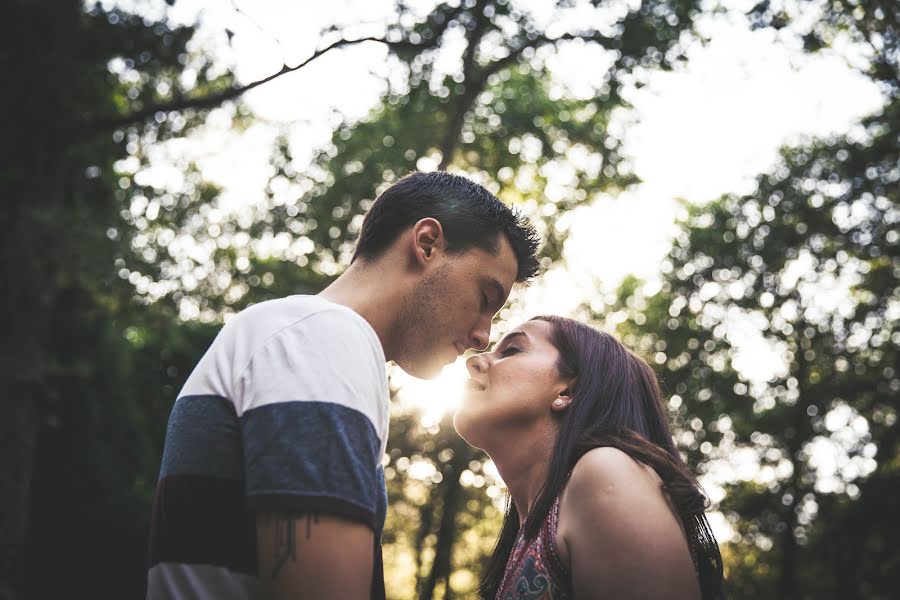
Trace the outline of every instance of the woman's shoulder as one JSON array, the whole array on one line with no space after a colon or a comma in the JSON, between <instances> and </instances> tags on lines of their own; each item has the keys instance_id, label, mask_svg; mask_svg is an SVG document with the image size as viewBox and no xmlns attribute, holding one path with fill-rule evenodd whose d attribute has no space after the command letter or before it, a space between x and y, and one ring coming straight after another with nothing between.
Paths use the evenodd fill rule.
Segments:
<instances>
[{"instance_id":1,"label":"woman's shoulder","mask_svg":"<svg viewBox=\"0 0 900 600\"><path fill-rule=\"evenodd\" d=\"M617 598L672 597L696 598L696 582L689 551L683 532L662 488L659 476L648 466L616 448L600 447L588 452L578 460L560 498L556 543L564 565L568 566L573 574L573 581L582 581L583 590L603 587Z\"/></svg>"},{"instance_id":2,"label":"woman's shoulder","mask_svg":"<svg viewBox=\"0 0 900 600\"><path fill-rule=\"evenodd\" d=\"M662 481L651 468L633 458L623 451L612 447L598 447L587 452L578 460L560 497L560 533L572 535L587 534L586 524L593 530L591 534L610 533L602 529L619 527L626 521L625 516L639 514L644 517L657 512L668 513L668 508L660 486Z\"/></svg>"},{"instance_id":3,"label":"woman's shoulder","mask_svg":"<svg viewBox=\"0 0 900 600\"><path fill-rule=\"evenodd\" d=\"M572 472L564 497L570 500L577 495L572 493L589 488L593 492L592 496L598 494L627 494L634 491L644 492L649 487L658 486L661 481L652 469L636 460L620 449L612 447L597 447L585 453L577 462Z\"/></svg>"}]
</instances>

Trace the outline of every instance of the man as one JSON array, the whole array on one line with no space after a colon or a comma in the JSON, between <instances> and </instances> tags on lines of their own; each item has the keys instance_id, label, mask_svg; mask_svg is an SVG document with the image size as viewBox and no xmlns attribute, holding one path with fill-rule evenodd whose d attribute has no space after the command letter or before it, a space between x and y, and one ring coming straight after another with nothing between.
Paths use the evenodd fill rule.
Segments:
<instances>
[{"instance_id":1,"label":"man","mask_svg":"<svg viewBox=\"0 0 900 600\"><path fill-rule=\"evenodd\" d=\"M537 270L536 237L532 228L484 188L462 177L439 172L415 173L395 183L376 200L364 220L353 261L347 270L318 296L293 296L249 307L226 324L187 381L171 413L151 521L149 598L304 598L349 600L384 597L380 537L387 508L382 466L389 419L389 401L384 361L391 360L416 377L431 378L469 348L482 349L488 344L492 317L504 304L514 283L528 280Z\"/></svg>"}]
</instances>

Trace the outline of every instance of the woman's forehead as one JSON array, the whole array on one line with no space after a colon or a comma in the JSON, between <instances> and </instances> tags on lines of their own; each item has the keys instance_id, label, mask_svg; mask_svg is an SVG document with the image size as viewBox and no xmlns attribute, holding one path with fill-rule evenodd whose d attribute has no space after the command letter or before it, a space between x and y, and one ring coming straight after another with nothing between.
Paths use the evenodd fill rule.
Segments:
<instances>
[{"instance_id":1,"label":"woman's forehead","mask_svg":"<svg viewBox=\"0 0 900 600\"><path fill-rule=\"evenodd\" d=\"M549 322L542 320L529 320L517 326L508 332L501 341L502 342L516 338L523 338L532 343L538 344L549 342L552 330L552 326Z\"/></svg>"}]
</instances>

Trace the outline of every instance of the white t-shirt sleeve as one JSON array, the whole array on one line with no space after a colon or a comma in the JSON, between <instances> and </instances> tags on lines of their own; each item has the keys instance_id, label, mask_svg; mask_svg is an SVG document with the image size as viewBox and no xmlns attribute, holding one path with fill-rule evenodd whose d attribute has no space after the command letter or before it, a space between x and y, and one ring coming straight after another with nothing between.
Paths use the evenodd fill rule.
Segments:
<instances>
[{"instance_id":1,"label":"white t-shirt sleeve","mask_svg":"<svg viewBox=\"0 0 900 600\"><path fill-rule=\"evenodd\" d=\"M248 503L256 510L276 510L329 512L375 526L379 471L387 435L388 411L385 368L378 340L360 317L346 310L333 309L316 312L280 330L254 350L247 365L236 378L232 386L243 440Z\"/></svg>"}]
</instances>

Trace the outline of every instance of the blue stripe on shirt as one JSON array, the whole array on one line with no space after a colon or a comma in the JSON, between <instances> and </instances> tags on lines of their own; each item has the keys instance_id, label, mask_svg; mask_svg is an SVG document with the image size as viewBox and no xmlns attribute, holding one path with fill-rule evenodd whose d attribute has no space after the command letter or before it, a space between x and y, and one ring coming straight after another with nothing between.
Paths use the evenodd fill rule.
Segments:
<instances>
[{"instance_id":1,"label":"blue stripe on shirt","mask_svg":"<svg viewBox=\"0 0 900 600\"><path fill-rule=\"evenodd\" d=\"M166 439L159 479L172 475L196 475L236 480L243 480L243 458L240 426L232 402L220 396L212 395L196 395L179 397L172 410L167 427Z\"/></svg>"},{"instance_id":2,"label":"blue stripe on shirt","mask_svg":"<svg viewBox=\"0 0 900 600\"><path fill-rule=\"evenodd\" d=\"M257 510L284 510L296 505L296 509L322 509L330 499L344 505L349 516L366 522L379 534L383 525L383 510L381 498L384 492L383 481L380 476L380 442L375 429L368 417L359 411L339 404L317 401L292 401L265 405L246 412L240 419L243 436L247 493L250 504Z\"/></svg>"}]
</instances>

